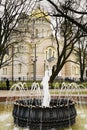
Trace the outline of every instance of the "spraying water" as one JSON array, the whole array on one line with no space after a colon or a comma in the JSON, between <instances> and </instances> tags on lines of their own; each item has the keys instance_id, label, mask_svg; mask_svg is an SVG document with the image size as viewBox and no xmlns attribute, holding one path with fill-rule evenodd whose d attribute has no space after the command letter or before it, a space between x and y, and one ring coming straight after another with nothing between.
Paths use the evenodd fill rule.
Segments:
<instances>
[{"instance_id":1,"label":"spraying water","mask_svg":"<svg viewBox=\"0 0 87 130\"><path fill-rule=\"evenodd\" d=\"M44 76L42 81L41 84L43 87L43 97L42 106L47 107L49 107L50 102L51 98L49 91L49 82L48 84L50 76L51 73L47 70L45 72L45 76Z\"/></svg>"}]
</instances>

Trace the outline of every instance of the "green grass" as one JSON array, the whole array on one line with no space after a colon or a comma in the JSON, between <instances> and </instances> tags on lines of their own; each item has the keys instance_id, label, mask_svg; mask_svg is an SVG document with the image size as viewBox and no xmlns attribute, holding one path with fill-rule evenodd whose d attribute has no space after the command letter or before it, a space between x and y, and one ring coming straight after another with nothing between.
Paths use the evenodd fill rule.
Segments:
<instances>
[{"instance_id":1,"label":"green grass","mask_svg":"<svg viewBox=\"0 0 87 130\"><path fill-rule=\"evenodd\" d=\"M51 85L53 86L50 86L50 89L54 89L54 88L58 89L62 87L61 86L62 82L55 82ZM6 88L6 82L4 81L0 81L0 89L2 89ZM22 82L25 82L27 85L28 89L30 89L32 85L33 81L23 81ZM87 82L82 82L84 83L80 83L79 86L81 88L83 88L83 85L86 89L87 87ZM21 81L18 81L14 82L10 81L10 89L14 83L16 83L21 82ZM40 84L42 82L40 81L36 81ZM68 85L70 83L68 82L64 82ZM84 92L84 94L87 94L87 92ZM75 91L75 93L76 93L76 92Z\"/></svg>"},{"instance_id":2,"label":"green grass","mask_svg":"<svg viewBox=\"0 0 87 130\"><path fill-rule=\"evenodd\" d=\"M86 91L82 91L80 92L77 90L76 92L72 92L72 90L71 88L71 92L66 92L68 91L62 92L60 93L63 94L74 94L72 95L79 94L86 95L87 93L87 89ZM60 92L58 90L54 91L55 90L50 90L50 94L59 94Z\"/></svg>"}]
</instances>

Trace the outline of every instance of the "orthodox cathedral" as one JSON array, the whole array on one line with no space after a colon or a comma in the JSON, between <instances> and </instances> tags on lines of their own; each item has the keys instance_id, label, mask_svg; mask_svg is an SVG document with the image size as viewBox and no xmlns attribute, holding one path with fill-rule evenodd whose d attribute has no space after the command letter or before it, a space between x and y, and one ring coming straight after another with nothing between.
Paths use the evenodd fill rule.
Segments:
<instances>
[{"instance_id":1,"label":"orthodox cathedral","mask_svg":"<svg viewBox=\"0 0 87 130\"><path fill-rule=\"evenodd\" d=\"M15 33L17 34L12 35L11 39L14 41L18 41L17 42L11 49L11 52L9 52L9 55L13 53L14 54L12 57L12 62L8 65L4 67L0 70L0 80L7 78L10 80L15 80L13 81L19 80L23 80L21 81L28 80L34 80L32 81L40 80L42 79L45 73L45 70L51 70L53 65L55 66L57 61L57 46L54 38L53 37L53 31L49 21L50 19L47 15L45 18L38 7L36 10L32 12L33 16L31 19L29 18L28 17L19 21L18 26L17 28L24 33L19 34ZM67 63L66 63L58 75L57 79L58 78L62 78L64 79L66 78L75 79L75 80L79 78L79 66L76 65L76 64L69 62ZM72 59L76 57L72 54L69 58ZM62 47L62 38L60 38L60 43Z\"/></svg>"}]
</instances>

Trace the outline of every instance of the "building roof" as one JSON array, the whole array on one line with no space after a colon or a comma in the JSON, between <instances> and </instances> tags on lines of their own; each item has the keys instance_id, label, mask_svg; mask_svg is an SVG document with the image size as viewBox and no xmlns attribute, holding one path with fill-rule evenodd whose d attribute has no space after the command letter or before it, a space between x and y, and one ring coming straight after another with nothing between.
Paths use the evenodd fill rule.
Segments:
<instances>
[{"instance_id":1,"label":"building roof","mask_svg":"<svg viewBox=\"0 0 87 130\"><path fill-rule=\"evenodd\" d=\"M50 16L47 16L49 15L38 7L37 9L36 7L36 9L32 11L31 16L32 17L38 19L43 17L44 18L47 20L50 20Z\"/></svg>"}]
</instances>

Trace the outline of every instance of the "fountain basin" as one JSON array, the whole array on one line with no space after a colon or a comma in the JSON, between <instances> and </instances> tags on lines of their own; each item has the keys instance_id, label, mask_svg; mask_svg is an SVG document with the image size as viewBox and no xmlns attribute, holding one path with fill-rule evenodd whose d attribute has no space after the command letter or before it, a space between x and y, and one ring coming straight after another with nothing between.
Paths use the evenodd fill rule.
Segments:
<instances>
[{"instance_id":1,"label":"fountain basin","mask_svg":"<svg viewBox=\"0 0 87 130\"><path fill-rule=\"evenodd\" d=\"M40 124L41 122L43 126L47 126L47 124L50 124L50 126L65 127L72 125L75 123L75 119L77 114L76 115L75 103L70 99L61 98L59 99L51 99L50 104L50 106L49 107L45 107L41 105L42 103L41 99L30 99L16 100L16 102L14 102L13 113L14 123L19 126L24 127L32 126L36 125L35 126Z\"/></svg>"}]
</instances>

